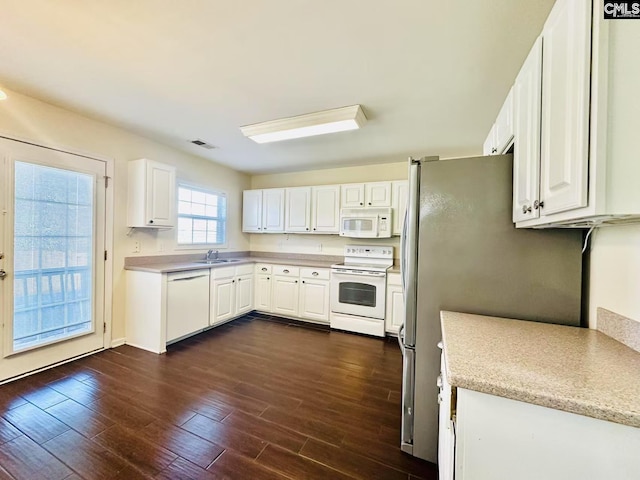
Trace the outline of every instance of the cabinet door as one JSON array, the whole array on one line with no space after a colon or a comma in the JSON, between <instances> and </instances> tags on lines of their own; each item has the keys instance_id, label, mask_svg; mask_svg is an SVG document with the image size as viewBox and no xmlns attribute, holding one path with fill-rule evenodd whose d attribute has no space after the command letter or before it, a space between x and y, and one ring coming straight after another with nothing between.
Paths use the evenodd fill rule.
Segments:
<instances>
[{"instance_id":1,"label":"cabinet door","mask_svg":"<svg viewBox=\"0 0 640 480\"><path fill-rule=\"evenodd\" d=\"M286 188L286 210L285 217L286 221L285 228L285 232L294 232L303 233L311 231L311 187Z\"/></svg>"},{"instance_id":2,"label":"cabinet door","mask_svg":"<svg viewBox=\"0 0 640 480\"><path fill-rule=\"evenodd\" d=\"M212 284L212 292L211 313L210 317L211 321L211 325L215 325L232 318L235 316L235 288L236 284L235 279L229 278L221 280L215 280Z\"/></svg>"},{"instance_id":3,"label":"cabinet door","mask_svg":"<svg viewBox=\"0 0 640 480\"><path fill-rule=\"evenodd\" d=\"M328 185L326 186L320 186L312 187L312 231L316 233L338 234L340 229L340 222L339 218L340 212L340 185Z\"/></svg>"},{"instance_id":4,"label":"cabinet door","mask_svg":"<svg viewBox=\"0 0 640 480\"><path fill-rule=\"evenodd\" d=\"M266 233L284 233L284 221L285 189L266 189L262 191L263 212L262 217L262 231Z\"/></svg>"},{"instance_id":5,"label":"cabinet door","mask_svg":"<svg viewBox=\"0 0 640 480\"><path fill-rule=\"evenodd\" d=\"M525 61L516 79L513 90L514 94L514 140L513 201L513 221L518 222L539 217L540 210L533 208L534 202L539 199L540 159L540 139L542 68L542 37L539 37Z\"/></svg>"},{"instance_id":6,"label":"cabinet door","mask_svg":"<svg viewBox=\"0 0 640 480\"><path fill-rule=\"evenodd\" d=\"M387 298L385 320L385 332L397 334L401 325L404 323L405 310L404 297L401 286L395 285L387 285Z\"/></svg>"},{"instance_id":7,"label":"cabinet door","mask_svg":"<svg viewBox=\"0 0 640 480\"><path fill-rule=\"evenodd\" d=\"M250 312L253 308L254 295L253 292L253 275L244 275L236 278L236 315L241 315Z\"/></svg>"},{"instance_id":8,"label":"cabinet door","mask_svg":"<svg viewBox=\"0 0 640 480\"><path fill-rule=\"evenodd\" d=\"M272 301L271 303L272 295L272 279L271 275L257 275L255 289L255 309L262 312L272 312Z\"/></svg>"},{"instance_id":9,"label":"cabinet door","mask_svg":"<svg viewBox=\"0 0 640 480\"><path fill-rule=\"evenodd\" d=\"M499 113L495 123L495 136L497 153L504 153L507 147L514 137L513 118L513 88L509 92Z\"/></svg>"},{"instance_id":10,"label":"cabinet door","mask_svg":"<svg viewBox=\"0 0 640 480\"><path fill-rule=\"evenodd\" d=\"M300 287L300 298L299 311L300 317L312 320L329 323L329 282L316 280L302 279Z\"/></svg>"},{"instance_id":11,"label":"cabinet door","mask_svg":"<svg viewBox=\"0 0 640 480\"><path fill-rule=\"evenodd\" d=\"M483 155L492 155L497 154L496 139L496 135L495 124L494 124L488 134L483 145Z\"/></svg>"},{"instance_id":12,"label":"cabinet door","mask_svg":"<svg viewBox=\"0 0 640 480\"><path fill-rule=\"evenodd\" d=\"M365 183L365 194L366 206L371 207L391 207L391 182L376 182L374 183Z\"/></svg>"},{"instance_id":13,"label":"cabinet door","mask_svg":"<svg viewBox=\"0 0 640 480\"><path fill-rule=\"evenodd\" d=\"M403 228L404 218L406 210L408 198L408 181L404 180L405 181L396 181L392 182L392 190L393 226L392 235L401 235Z\"/></svg>"},{"instance_id":14,"label":"cabinet door","mask_svg":"<svg viewBox=\"0 0 640 480\"><path fill-rule=\"evenodd\" d=\"M175 226L175 170L173 167L149 160L147 160L146 177L146 203L147 223L151 226L156 226L171 227Z\"/></svg>"},{"instance_id":15,"label":"cabinet door","mask_svg":"<svg viewBox=\"0 0 640 480\"><path fill-rule=\"evenodd\" d=\"M583 0L557 0L543 29L542 104L541 160L541 183L540 200L543 204L542 216L587 206L588 147L589 121L591 3Z\"/></svg>"},{"instance_id":16,"label":"cabinet door","mask_svg":"<svg viewBox=\"0 0 640 480\"><path fill-rule=\"evenodd\" d=\"M247 190L243 192L243 205L242 210L243 212L242 227L243 232L262 233L262 190Z\"/></svg>"},{"instance_id":17,"label":"cabinet door","mask_svg":"<svg viewBox=\"0 0 640 480\"><path fill-rule=\"evenodd\" d=\"M272 311L275 313L290 316L298 316L299 290L299 281L297 278L293 278L280 276L273 276L273 282Z\"/></svg>"},{"instance_id":18,"label":"cabinet door","mask_svg":"<svg viewBox=\"0 0 640 480\"><path fill-rule=\"evenodd\" d=\"M362 183L358 184L345 184L341 185L341 200L340 200L342 208L350 208L361 207L365 205L365 185Z\"/></svg>"}]
</instances>

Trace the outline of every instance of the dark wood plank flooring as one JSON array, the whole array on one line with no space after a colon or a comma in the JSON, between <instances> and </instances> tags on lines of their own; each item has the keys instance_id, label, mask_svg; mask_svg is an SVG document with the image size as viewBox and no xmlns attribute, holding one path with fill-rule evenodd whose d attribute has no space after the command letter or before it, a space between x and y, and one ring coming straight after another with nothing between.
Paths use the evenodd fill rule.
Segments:
<instances>
[{"instance_id":1,"label":"dark wood plank flooring","mask_svg":"<svg viewBox=\"0 0 640 480\"><path fill-rule=\"evenodd\" d=\"M437 479L436 466L402 453L399 448L400 424L401 354L394 339L383 340L291 324L273 317L251 315L173 345L165 355L156 355L125 345L0 386L0 479L152 479Z\"/></svg>"}]
</instances>

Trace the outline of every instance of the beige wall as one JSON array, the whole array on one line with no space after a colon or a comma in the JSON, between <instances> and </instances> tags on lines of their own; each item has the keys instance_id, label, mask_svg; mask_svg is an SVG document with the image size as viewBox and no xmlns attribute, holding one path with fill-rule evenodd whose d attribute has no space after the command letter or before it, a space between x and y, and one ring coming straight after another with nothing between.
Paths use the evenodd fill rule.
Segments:
<instances>
[{"instance_id":1,"label":"beige wall","mask_svg":"<svg viewBox=\"0 0 640 480\"><path fill-rule=\"evenodd\" d=\"M278 174L258 175L251 177L251 187L255 189L317 185L366 182L407 179L408 171L407 161L403 162L308 171ZM399 237L373 240L369 239L360 240L343 238L336 235L265 234L251 234L250 245L252 251L263 251L300 253L328 255L343 255L345 245L362 243L369 244L391 245L395 246L395 256L399 258Z\"/></svg>"},{"instance_id":2,"label":"beige wall","mask_svg":"<svg viewBox=\"0 0 640 480\"><path fill-rule=\"evenodd\" d=\"M590 276L589 323L593 329L596 325L596 307L602 307L640 322L640 224L632 226L604 227L595 230L592 242Z\"/></svg>"},{"instance_id":3,"label":"beige wall","mask_svg":"<svg viewBox=\"0 0 640 480\"><path fill-rule=\"evenodd\" d=\"M177 178L196 184L226 191L228 196L228 251L241 251L249 249L249 237L241 233L241 206L242 190L249 188L249 176L206 160L174 149L122 129L99 122L26 96L20 95L5 89L10 98L0 103L0 133L9 136L13 135L50 145L62 147L115 160L115 177L113 183L115 201L114 210L114 235L113 256L114 266L112 339L118 339L125 336L124 306L126 289L124 269L124 257L133 255L133 243L137 240L141 245L140 255L195 252L176 249L175 230L155 231L136 230L130 237L126 225L127 161L144 157L177 166Z\"/></svg>"}]
</instances>

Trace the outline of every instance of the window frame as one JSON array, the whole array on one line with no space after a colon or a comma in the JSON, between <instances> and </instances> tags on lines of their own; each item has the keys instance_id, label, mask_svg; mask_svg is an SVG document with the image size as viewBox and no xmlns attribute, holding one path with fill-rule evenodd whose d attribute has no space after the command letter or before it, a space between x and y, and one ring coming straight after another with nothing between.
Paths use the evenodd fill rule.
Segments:
<instances>
[{"instance_id":1,"label":"window frame","mask_svg":"<svg viewBox=\"0 0 640 480\"><path fill-rule=\"evenodd\" d=\"M228 195L226 191L219 189L196 184L184 181L178 180L176 188L176 225L175 232L176 250L192 250L213 248L220 249L228 248ZM224 239L223 243L180 243L179 238L179 220L181 216L179 212L179 204L180 200L179 189L184 188L191 190L196 190L202 193L225 197L225 209L223 222L224 234ZM214 218L219 221L217 217L197 216L183 215L184 217L191 218Z\"/></svg>"}]
</instances>

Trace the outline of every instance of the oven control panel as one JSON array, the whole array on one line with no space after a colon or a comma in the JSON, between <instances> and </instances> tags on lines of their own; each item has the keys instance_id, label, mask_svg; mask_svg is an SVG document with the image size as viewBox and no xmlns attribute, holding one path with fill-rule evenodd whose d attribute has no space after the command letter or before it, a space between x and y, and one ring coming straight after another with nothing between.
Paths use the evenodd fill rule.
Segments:
<instances>
[{"instance_id":1,"label":"oven control panel","mask_svg":"<svg viewBox=\"0 0 640 480\"><path fill-rule=\"evenodd\" d=\"M345 245L345 257L356 257L364 259L367 258L372 259L376 258L383 259L393 259L393 246L380 246L350 245Z\"/></svg>"}]
</instances>

